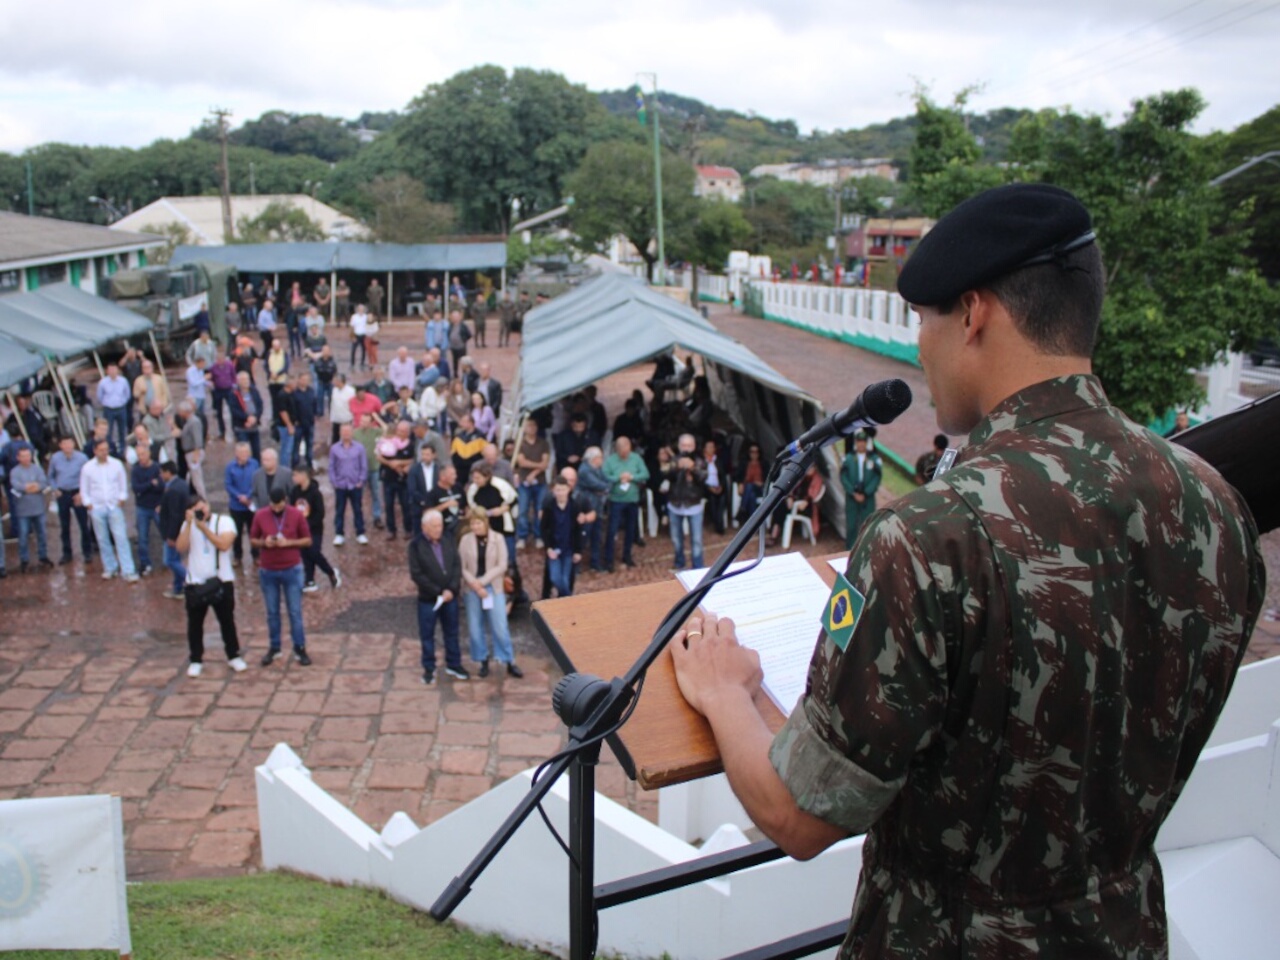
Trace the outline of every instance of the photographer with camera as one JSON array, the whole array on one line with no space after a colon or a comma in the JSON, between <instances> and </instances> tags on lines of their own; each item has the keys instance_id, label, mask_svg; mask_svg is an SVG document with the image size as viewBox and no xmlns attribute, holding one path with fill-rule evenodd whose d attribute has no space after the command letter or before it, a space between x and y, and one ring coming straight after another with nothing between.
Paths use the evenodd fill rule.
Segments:
<instances>
[{"instance_id":1,"label":"photographer with camera","mask_svg":"<svg viewBox=\"0 0 1280 960\"><path fill-rule=\"evenodd\" d=\"M185 557L186 578L184 588L190 663L186 672L190 678L201 675L204 648L203 629L207 611L212 608L217 619L229 665L236 672L245 671L246 664L241 655L235 621L234 574L231 559L231 549L236 539L236 524L228 514L212 514L204 498L196 497L191 500L176 540L176 550Z\"/></svg>"}]
</instances>

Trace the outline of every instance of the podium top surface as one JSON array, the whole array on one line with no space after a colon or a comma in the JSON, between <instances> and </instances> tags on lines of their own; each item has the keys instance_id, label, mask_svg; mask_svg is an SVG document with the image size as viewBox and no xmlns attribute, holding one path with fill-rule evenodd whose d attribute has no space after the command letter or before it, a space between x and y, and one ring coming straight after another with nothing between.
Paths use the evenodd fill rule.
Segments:
<instances>
[{"instance_id":1,"label":"podium top surface","mask_svg":"<svg viewBox=\"0 0 1280 960\"><path fill-rule=\"evenodd\" d=\"M663 582L538 602L533 605L533 622L562 669L592 674L605 679L624 675L648 645L666 613L687 592L675 577ZM639 702L629 721L610 742L627 773L646 790L669 786L723 771L712 731L704 719L685 702L677 687L670 650L664 650L650 667ZM786 720L769 698L761 692L756 700L768 725L775 733ZM811 558L810 563L828 585L834 584L835 574L826 560L845 556L841 553ZM814 643L818 639L815 610Z\"/></svg>"}]
</instances>

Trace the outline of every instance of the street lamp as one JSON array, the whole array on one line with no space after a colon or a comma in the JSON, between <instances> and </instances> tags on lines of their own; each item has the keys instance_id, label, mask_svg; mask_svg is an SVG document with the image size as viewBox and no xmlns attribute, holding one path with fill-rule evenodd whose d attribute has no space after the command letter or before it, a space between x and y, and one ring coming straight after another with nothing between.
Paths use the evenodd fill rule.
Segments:
<instances>
[{"instance_id":1,"label":"street lamp","mask_svg":"<svg viewBox=\"0 0 1280 960\"><path fill-rule=\"evenodd\" d=\"M1280 157L1280 150L1273 150L1255 157L1249 158L1243 163L1209 182L1210 186L1216 186L1260 163L1267 162L1280 166L1280 162L1274 159Z\"/></svg>"},{"instance_id":2,"label":"street lamp","mask_svg":"<svg viewBox=\"0 0 1280 960\"><path fill-rule=\"evenodd\" d=\"M104 210L108 218L108 223L113 223L123 218L125 214L111 203L108 199L90 195L87 199L89 203L93 204Z\"/></svg>"}]
</instances>

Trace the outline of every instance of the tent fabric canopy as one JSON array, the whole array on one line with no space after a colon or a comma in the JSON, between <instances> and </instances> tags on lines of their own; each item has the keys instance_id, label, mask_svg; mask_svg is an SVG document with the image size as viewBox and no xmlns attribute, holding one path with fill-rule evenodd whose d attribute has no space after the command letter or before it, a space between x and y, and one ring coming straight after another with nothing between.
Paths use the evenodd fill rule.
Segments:
<instances>
[{"instance_id":1,"label":"tent fabric canopy","mask_svg":"<svg viewBox=\"0 0 1280 960\"><path fill-rule=\"evenodd\" d=\"M820 406L817 401L742 345L718 330L698 312L628 276L604 274L526 314L521 351L521 411L533 411L600 379L675 347L695 353L736 371L777 392Z\"/></svg>"},{"instance_id":2,"label":"tent fabric canopy","mask_svg":"<svg viewBox=\"0 0 1280 960\"><path fill-rule=\"evenodd\" d=\"M114 341L151 330L152 324L147 318L62 282L27 293L8 295L0 299L0 334L43 355L62 361L88 353Z\"/></svg>"},{"instance_id":3,"label":"tent fabric canopy","mask_svg":"<svg viewBox=\"0 0 1280 960\"><path fill-rule=\"evenodd\" d=\"M242 273L329 273L343 270L364 272L417 271L458 271L501 268L506 266L506 247L504 243L376 244L345 242L289 242L214 246L181 245L176 248L170 262L174 266L198 260L211 260L233 266Z\"/></svg>"},{"instance_id":4,"label":"tent fabric canopy","mask_svg":"<svg viewBox=\"0 0 1280 960\"><path fill-rule=\"evenodd\" d=\"M0 332L0 391L9 388L41 370L44 366L44 360L36 353L24 345Z\"/></svg>"}]
</instances>

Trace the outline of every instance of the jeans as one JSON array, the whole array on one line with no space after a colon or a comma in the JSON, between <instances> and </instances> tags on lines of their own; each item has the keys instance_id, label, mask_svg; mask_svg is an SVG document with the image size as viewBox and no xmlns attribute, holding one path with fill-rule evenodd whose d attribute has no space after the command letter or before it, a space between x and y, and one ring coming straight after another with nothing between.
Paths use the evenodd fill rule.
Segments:
<instances>
[{"instance_id":1,"label":"jeans","mask_svg":"<svg viewBox=\"0 0 1280 960\"><path fill-rule=\"evenodd\" d=\"M556 558L547 557L547 572L548 578L560 597L566 597L572 595L573 573L573 558L571 553L563 552Z\"/></svg>"},{"instance_id":2,"label":"jeans","mask_svg":"<svg viewBox=\"0 0 1280 960\"><path fill-rule=\"evenodd\" d=\"M499 662L510 664L514 661L514 653L507 619L505 597L500 584L486 588L494 603L489 610L482 609L482 597L464 585L462 589L467 615L471 657L475 662L482 662L490 657L490 646L485 644L484 629L487 624L493 654Z\"/></svg>"},{"instance_id":3,"label":"jeans","mask_svg":"<svg viewBox=\"0 0 1280 960\"><path fill-rule=\"evenodd\" d=\"M136 570L127 534L126 522L123 510L119 505L105 507L96 507L90 512L101 555L105 572L113 575L120 573L127 577L136 576Z\"/></svg>"},{"instance_id":4,"label":"jeans","mask_svg":"<svg viewBox=\"0 0 1280 960\"><path fill-rule=\"evenodd\" d=\"M129 432L129 406L127 404L119 407L103 407L103 415L108 423L108 438L112 455L120 455L124 448L125 440Z\"/></svg>"},{"instance_id":5,"label":"jeans","mask_svg":"<svg viewBox=\"0 0 1280 960\"><path fill-rule=\"evenodd\" d=\"M290 433L287 428L280 427L277 432L277 436L279 447L279 463L281 468L285 470L291 470L293 463L292 459L295 439L295 434Z\"/></svg>"},{"instance_id":6,"label":"jeans","mask_svg":"<svg viewBox=\"0 0 1280 960\"><path fill-rule=\"evenodd\" d=\"M372 503L372 516L375 523L380 522L383 517L382 483L378 480L376 472L371 471L366 482L366 487L369 489Z\"/></svg>"},{"instance_id":7,"label":"jeans","mask_svg":"<svg viewBox=\"0 0 1280 960\"><path fill-rule=\"evenodd\" d=\"M290 621L291 642L295 651L305 650L305 637L302 618L302 590L304 583L304 566L300 563L286 570L268 570L259 568L259 578L267 615L270 650L278 652L281 648L281 629L280 598L283 591Z\"/></svg>"},{"instance_id":8,"label":"jeans","mask_svg":"<svg viewBox=\"0 0 1280 960\"><path fill-rule=\"evenodd\" d=\"M230 404L233 391L231 389L213 388L213 408L214 416L220 437L225 439L227 432L223 415L223 408L227 407L227 419L230 419Z\"/></svg>"},{"instance_id":9,"label":"jeans","mask_svg":"<svg viewBox=\"0 0 1280 960\"><path fill-rule=\"evenodd\" d=\"M182 560L182 556L175 546L172 546L166 542L163 548L163 564L173 573L173 585L172 592L181 594L187 576L187 572Z\"/></svg>"},{"instance_id":10,"label":"jeans","mask_svg":"<svg viewBox=\"0 0 1280 960\"><path fill-rule=\"evenodd\" d=\"M360 335L353 338L350 354L350 367L354 370L356 367L356 355L358 350L361 356L361 365L367 365L367 357L366 336Z\"/></svg>"},{"instance_id":11,"label":"jeans","mask_svg":"<svg viewBox=\"0 0 1280 960\"><path fill-rule=\"evenodd\" d=\"M333 385L332 381L326 383L321 381L316 383L315 394L315 417L323 417L330 406L333 390Z\"/></svg>"},{"instance_id":12,"label":"jeans","mask_svg":"<svg viewBox=\"0 0 1280 960\"><path fill-rule=\"evenodd\" d=\"M304 464L309 468L313 467L314 422L297 425L294 437L294 463L289 466ZM304 403L310 395L301 394Z\"/></svg>"},{"instance_id":13,"label":"jeans","mask_svg":"<svg viewBox=\"0 0 1280 960\"><path fill-rule=\"evenodd\" d=\"M407 485L402 482L392 482L383 480L382 487L384 496L386 524L389 532L393 534L396 532L396 505L399 504L405 534L411 536L416 532L410 518L410 511Z\"/></svg>"},{"instance_id":14,"label":"jeans","mask_svg":"<svg viewBox=\"0 0 1280 960\"><path fill-rule=\"evenodd\" d=\"M63 558L70 558L72 554L71 544L72 536L71 518L73 513L80 528L82 553L85 558L89 557L93 549L93 542L87 510L82 506L76 506L73 501L78 491L59 491L57 502Z\"/></svg>"},{"instance_id":15,"label":"jeans","mask_svg":"<svg viewBox=\"0 0 1280 960\"><path fill-rule=\"evenodd\" d=\"M141 508L136 511L136 522L138 565L140 570L147 571L153 567L150 556L150 535L153 528L158 536L160 532L159 517L154 510Z\"/></svg>"},{"instance_id":16,"label":"jeans","mask_svg":"<svg viewBox=\"0 0 1280 960\"><path fill-rule=\"evenodd\" d=\"M252 457L260 461L261 457L261 447L260 432L257 428L245 430L237 429L233 431L237 442L246 442L250 445Z\"/></svg>"},{"instance_id":17,"label":"jeans","mask_svg":"<svg viewBox=\"0 0 1280 960\"><path fill-rule=\"evenodd\" d=\"M639 514L639 503L631 503L611 501L609 505L609 519L604 554L604 569L613 569L615 545L619 529L624 531L623 563L632 564L632 551Z\"/></svg>"},{"instance_id":18,"label":"jeans","mask_svg":"<svg viewBox=\"0 0 1280 960\"><path fill-rule=\"evenodd\" d=\"M421 661L424 672L434 673L436 667L434 632L437 619L441 623L445 650L446 666L461 669L461 653L459 641L459 606L456 597L436 610L433 603L425 603L419 599L417 606L419 632L422 651Z\"/></svg>"},{"instance_id":19,"label":"jeans","mask_svg":"<svg viewBox=\"0 0 1280 960\"><path fill-rule=\"evenodd\" d=\"M208 609L213 608L219 626L227 659L231 660L241 655L234 615L235 606L234 591L234 584L228 582L223 584L222 599L216 604L187 607L187 636L189 648L189 658L191 663L202 663L204 650L203 627Z\"/></svg>"},{"instance_id":20,"label":"jeans","mask_svg":"<svg viewBox=\"0 0 1280 960\"><path fill-rule=\"evenodd\" d=\"M540 528L538 523L540 510L546 487L545 483L539 482L532 484L520 484L517 488L519 515L517 519L517 539L525 539L536 536Z\"/></svg>"},{"instance_id":21,"label":"jeans","mask_svg":"<svg viewBox=\"0 0 1280 960\"><path fill-rule=\"evenodd\" d=\"M32 533L36 535L37 547L37 555L40 560L48 560L47 532L46 515L43 509L41 513L34 516L19 516L15 518L17 527L19 554L21 563L26 564L30 562L29 543L29 538Z\"/></svg>"},{"instance_id":22,"label":"jeans","mask_svg":"<svg viewBox=\"0 0 1280 960\"><path fill-rule=\"evenodd\" d=\"M335 500L334 509L334 525L335 535L344 536L346 507L349 503L353 513L356 536L364 534L365 530L362 505L363 497L363 487L356 489L335 488L334 493Z\"/></svg>"},{"instance_id":23,"label":"jeans","mask_svg":"<svg viewBox=\"0 0 1280 960\"><path fill-rule=\"evenodd\" d=\"M675 551L675 567L683 568L685 564L684 535L684 525L687 520L690 533L692 568L700 568L704 566L703 549L703 511L690 515L680 515L668 504L668 512L671 535Z\"/></svg>"}]
</instances>

